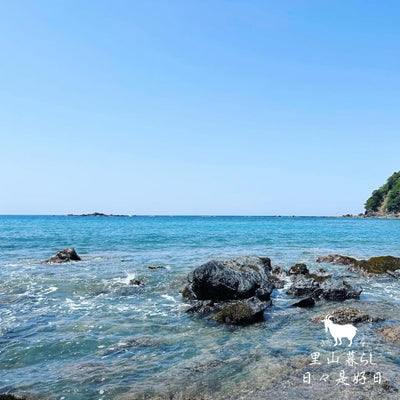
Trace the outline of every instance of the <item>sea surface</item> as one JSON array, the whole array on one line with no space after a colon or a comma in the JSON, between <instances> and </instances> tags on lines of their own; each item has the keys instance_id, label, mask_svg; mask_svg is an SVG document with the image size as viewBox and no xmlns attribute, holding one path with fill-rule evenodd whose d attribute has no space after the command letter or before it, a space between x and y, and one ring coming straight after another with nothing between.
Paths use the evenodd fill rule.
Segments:
<instances>
[{"instance_id":1,"label":"sea surface","mask_svg":"<svg viewBox=\"0 0 400 400\"><path fill-rule=\"evenodd\" d=\"M400 220L308 217L198 217L170 216L104 217L39 216L0 216L0 393L17 393L47 399L74 399L219 398L268 398L264 394L273 389L276 395L304 397L313 386L306 381L306 369L311 367L317 381L323 374L327 358L333 351L344 360L348 353L348 347L333 348L333 339L324 331L323 325L310 322L311 316L342 305L350 305L385 318L383 322L360 325L353 347L359 367L369 368L368 379L378 378L377 372L396 389L400 372L400 348L383 342L375 330L384 325L400 325L400 282L387 276L365 278L340 266L316 263L317 256L332 253L346 254L360 259L384 254L400 257ZM242 255L270 256L272 264L287 269L296 262L306 263L311 271L321 267L353 284L361 284L363 288L360 300L347 301L343 304L321 301L312 309L298 309L290 306L294 301L284 293L290 287L272 292L273 305L265 311L265 321L246 327L225 326L185 312L188 307L181 295L188 273L208 260L229 258ZM331 371L326 390L354 390L353 375L357 371L344 364ZM42 260L69 246L76 248L83 261L62 264L41 264ZM342 370L351 377L349 386L336 382ZM315 353L320 354L321 370L315 365L307 367ZM130 279L142 280L143 286L130 286ZM162 265L163 269L148 269L152 265ZM315 390L323 390L320 382Z\"/></svg>"}]
</instances>

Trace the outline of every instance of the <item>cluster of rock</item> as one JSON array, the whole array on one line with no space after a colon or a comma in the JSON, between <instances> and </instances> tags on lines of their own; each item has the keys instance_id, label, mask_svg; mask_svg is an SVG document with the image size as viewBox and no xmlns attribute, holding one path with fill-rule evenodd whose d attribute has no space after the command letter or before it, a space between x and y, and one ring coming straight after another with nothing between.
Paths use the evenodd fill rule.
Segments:
<instances>
[{"instance_id":1,"label":"cluster of rock","mask_svg":"<svg viewBox=\"0 0 400 400\"><path fill-rule=\"evenodd\" d=\"M188 312L197 312L203 314L212 314L212 318L219 322L238 324L246 324L262 320L264 311L271 303L270 296L274 287L270 279L271 263L269 258L263 258L252 256L243 256L228 260L218 261L210 261L202 265L188 275L188 284L182 292L184 298L189 302L191 306Z\"/></svg>"},{"instance_id":2,"label":"cluster of rock","mask_svg":"<svg viewBox=\"0 0 400 400\"><path fill-rule=\"evenodd\" d=\"M317 258L316 262L321 263L325 262L340 265L346 265L352 270L362 273L366 275L380 274L387 273L395 277L400 276L400 258L391 256L385 256L373 257L367 260L358 260L352 257L335 254L328 254L330 255L321 256Z\"/></svg>"}]
</instances>

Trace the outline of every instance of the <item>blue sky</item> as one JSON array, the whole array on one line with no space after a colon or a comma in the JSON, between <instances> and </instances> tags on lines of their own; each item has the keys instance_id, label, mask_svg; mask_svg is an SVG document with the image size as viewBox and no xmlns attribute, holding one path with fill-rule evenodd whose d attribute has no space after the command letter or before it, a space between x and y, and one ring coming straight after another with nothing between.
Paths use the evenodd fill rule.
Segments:
<instances>
[{"instance_id":1,"label":"blue sky","mask_svg":"<svg viewBox=\"0 0 400 400\"><path fill-rule=\"evenodd\" d=\"M337 215L362 212L365 199L394 172L400 170L400 3L396 1L248 1L240 0L52 1L0 1L0 165L2 188L0 199L0 214L60 214L98 211L109 213L146 214L310 215Z\"/></svg>"}]
</instances>

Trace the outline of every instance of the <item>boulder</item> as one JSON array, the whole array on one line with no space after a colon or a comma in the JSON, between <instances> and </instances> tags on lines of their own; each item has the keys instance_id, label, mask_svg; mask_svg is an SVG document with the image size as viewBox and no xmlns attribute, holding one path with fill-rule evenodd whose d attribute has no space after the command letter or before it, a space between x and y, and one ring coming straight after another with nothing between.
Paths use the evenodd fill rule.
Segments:
<instances>
[{"instance_id":1,"label":"boulder","mask_svg":"<svg viewBox=\"0 0 400 400\"><path fill-rule=\"evenodd\" d=\"M310 319L314 322L320 322L324 319L331 314L333 323L345 324L350 323L354 323L373 322L382 321L382 318L374 317L369 314L365 312L352 307L345 307L343 308L339 308L333 309L326 313L315 315Z\"/></svg>"},{"instance_id":2,"label":"boulder","mask_svg":"<svg viewBox=\"0 0 400 400\"><path fill-rule=\"evenodd\" d=\"M305 263L298 263L290 267L289 272L288 270L289 275L304 275L309 273L309 271Z\"/></svg>"},{"instance_id":3,"label":"boulder","mask_svg":"<svg viewBox=\"0 0 400 400\"><path fill-rule=\"evenodd\" d=\"M269 273L271 268L269 259L263 259L253 256L243 256L232 259L221 261L210 261L202 265L189 274L188 279L189 285L182 295L190 300L204 300L223 301L249 298L255 296L262 300L268 300L273 289L273 285L269 278Z\"/></svg>"},{"instance_id":4,"label":"boulder","mask_svg":"<svg viewBox=\"0 0 400 400\"><path fill-rule=\"evenodd\" d=\"M214 318L218 322L237 324L245 324L254 322L262 318L263 312L271 303L270 296L274 286L269 277L271 269L270 259L251 256L244 256L227 260L206 262L188 275L188 284L182 292L183 297L192 305L187 311L196 312L203 314L218 313Z\"/></svg>"},{"instance_id":5,"label":"boulder","mask_svg":"<svg viewBox=\"0 0 400 400\"><path fill-rule=\"evenodd\" d=\"M70 247L65 249L57 251L56 255L51 257L47 260L46 260L41 263L64 263L72 261L80 261L81 259L76 252L74 248Z\"/></svg>"},{"instance_id":6,"label":"boulder","mask_svg":"<svg viewBox=\"0 0 400 400\"><path fill-rule=\"evenodd\" d=\"M340 301L351 298L359 298L362 288L357 286L353 288L347 282L340 279L328 279L320 282L311 277L308 277L300 275L293 283L286 293L289 295L297 297L310 297L314 299L323 299L336 301Z\"/></svg>"},{"instance_id":7,"label":"boulder","mask_svg":"<svg viewBox=\"0 0 400 400\"><path fill-rule=\"evenodd\" d=\"M380 335L382 336L385 341L397 344L400 344L400 326L386 326L377 330Z\"/></svg>"},{"instance_id":8,"label":"boulder","mask_svg":"<svg viewBox=\"0 0 400 400\"><path fill-rule=\"evenodd\" d=\"M246 324L250 324L259 321L263 319L263 313L266 308L271 305L271 300L266 301L262 301L256 297L251 297L251 298L239 301L224 308L215 315L214 318L217 322L224 323L241 325Z\"/></svg>"}]
</instances>

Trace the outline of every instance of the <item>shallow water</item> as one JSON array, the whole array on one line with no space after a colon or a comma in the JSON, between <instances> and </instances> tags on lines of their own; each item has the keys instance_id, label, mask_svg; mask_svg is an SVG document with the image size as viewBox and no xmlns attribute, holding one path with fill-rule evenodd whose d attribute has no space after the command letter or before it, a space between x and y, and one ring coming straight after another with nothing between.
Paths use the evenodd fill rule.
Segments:
<instances>
[{"instance_id":1,"label":"shallow water","mask_svg":"<svg viewBox=\"0 0 400 400\"><path fill-rule=\"evenodd\" d=\"M207 396L218 398L262 398L257 390L272 388L281 394L306 396L308 387L302 380L312 352L320 352L323 358L333 350L333 340L325 333L322 325L311 323L310 317L332 308L340 303L321 302L312 310L290 308L292 300L285 295L285 289L273 291L273 305L265 311L265 321L248 327L221 326L185 313L187 307L180 296L188 272L212 258L225 258L248 254L271 257L272 264L287 268L297 262L305 262L311 270L323 267L336 275L345 276L348 283L361 283L363 290L360 301L352 300L344 303L386 318L385 322L360 325L353 348L357 356L371 352L382 375L395 385L400 363L398 347L384 343L376 333L377 328L386 324L400 324L400 283L388 277L364 278L341 267L314 263L319 255L335 252L362 258L389 254L400 257L400 220L300 217L114 217L0 216L0 391L35 394L52 399L128 399L137 398ZM83 261L61 265L46 265L39 263L67 246L74 246ZM140 279L145 286L129 286L129 279ZM164 265L165 269L149 270L148 265ZM343 359L349 349L342 347L338 351ZM291 361L299 359L301 365L291 366ZM338 365L332 373L338 375L342 368ZM287 385L277 384L282 376ZM340 390L333 380L330 387ZM321 364L320 374L327 367ZM321 383L315 390L323 390Z\"/></svg>"}]
</instances>

